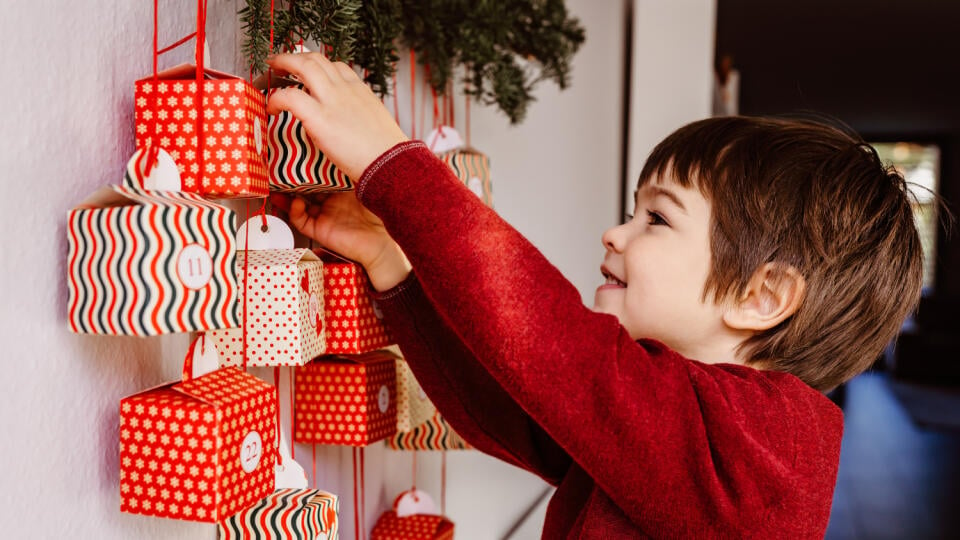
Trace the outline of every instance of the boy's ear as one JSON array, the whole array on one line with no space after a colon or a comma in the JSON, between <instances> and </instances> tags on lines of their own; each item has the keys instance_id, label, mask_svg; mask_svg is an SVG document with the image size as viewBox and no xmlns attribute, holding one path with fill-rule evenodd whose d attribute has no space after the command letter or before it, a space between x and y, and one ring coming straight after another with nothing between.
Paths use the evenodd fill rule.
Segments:
<instances>
[{"instance_id":1,"label":"boy's ear","mask_svg":"<svg viewBox=\"0 0 960 540\"><path fill-rule=\"evenodd\" d=\"M801 304L805 293L805 279L795 267L781 263L765 263L754 273L740 297L724 313L723 320L727 326L740 330L762 331L774 327L795 313Z\"/></svg>"}]
</instances>

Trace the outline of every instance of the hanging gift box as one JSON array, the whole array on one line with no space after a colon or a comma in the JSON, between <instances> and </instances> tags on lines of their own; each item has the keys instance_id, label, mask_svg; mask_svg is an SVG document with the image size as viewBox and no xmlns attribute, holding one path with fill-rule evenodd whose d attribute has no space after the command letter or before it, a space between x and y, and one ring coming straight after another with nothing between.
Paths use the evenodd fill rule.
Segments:
<instances>
[{"instance_id":1,"label":"hanging gift box","mask_svg":"<svg viewBox=\"0 0 960 540\"><path fill-rule=\"evenodd\" d=\"M448 519L440 515L422 514L414 514L400 517L396 509L385 512L379 517L370 534L370 540L452 540L454 536L454 524Z\"/></svg>"},{"instance_id":2,"label":"hanging gift box","mask_svg":"<svg viewBox=\"0 0 960 540\"><path fill-rule=\"evenodd\" d=\"M246 327L246 345L244 341L244 327L213 331L210 335L221 355L224 365L241 366L244 362L244 345L246 349L246 366L302 366L325 351L325 341L323 312L323 264L309 249L280 249L276 250L239 251L237 257L237 273L241 282L240 310L247 312L240 325ZM245 264L247 273L245 288L243 275Z\"/></svg>"},{"instance_id":3,"label":"hanging gift box","mask_svg":"<svg viewBox=\"0 0 960 540\"><path fill-rule=\"evenodd\" d=\"M295 370L294 397L294 442L302 443L365 446L395 433L397 409L396 396L396 357L385 350L354 356L323 356Z\"/></svg>"},{"instance_id":4,"label":"hanging gift box","mask_svg":"<svg viewBox=\"0 0 960 540\"><path fill-rule=\"evenodd\" d=\"M234 272L236 223L234 212L189 193L145 191L123 186L109 186L98 191L68 213L68 318L71 330L78 333L145 336L233 327L240 324L236 308L237 284Z\"/></svg>"},{"instance_id":5,"label":"hanging gift box","mask_svg":"<svg viewBox=\"0 0 960 540\"><path fill-rule=\"evenodd\" d=\"M326 331L326 354L358 354L381 349L392 344L391 339L381 319L382 315L376 307L370 295L370 286L367 278L361 267L353 263L331 261L326 259L323 266L324 284L324 316Z\"/></svg>"},{"instance_id":6,"label":"hanging gift box","mask_svg":"<svg viewBox=\"0 0 960 540\"><path fill-rule=\"evenodd\" d=\"M288 540L294 538L317 540L334 540L338 538L338 525L339 499L336 495L315 489L281 489L269 495L258 503L237 513L219 524L219 540L247 540L255 538L259 540Z\"/></svg>"},{"instance_id":7,"label":"hanging gift box","mask_svg":"<svg viewBox=\"0 0 960 540\"><path fill-rule=\"evenodd\" d=\"M397 387L398 391L397 404L398 411L397 416L397 433L409 431L429 420L437 410L426 395L419 384L405 360L400 359L396 362L397 372Z\"/></svg>"},{"instance_id":8,"label":"hanging gift box","mask_svg":"<svg viewBox=\"0 0 960 540\"><path fill-rule=\"evenodd\" d=\"M255 377L235 368L223 368L197 378L189 378L190 369L185 367L185 381L163 385L123 399L120 405L120 503L122 512L205 522L217 522L249 506L274 491L277 396L275 388Z\"/></svg>"},{"instance_id":9,"label":"hanging gift box","mask_svg":"<svg viewBox=\"0 0 960 540\"><path fill-rule=\"evenodd\" d=\"M387 439L387 446L396 450L464 450L472 448L462 437L458 435L440 414L436 411L431 418L409 431L396 433Z\"/></svg>"},{"instance_id":10,"label":"hanging gift box","mask_svg":"<svg viewBox=\"0 0 960 540\"><path fill-rule=\"evenodd\" d=\"M493 207L492 186L488 156L466 145L455 129L449 126L439 126L430 132L424 140L425 144L445 163L450 166L456 176L488 206Z\"/></svg>"},{"instance_id":11,"label":"hanging gift box","mask_svg":"<svg viewBox=\"0 0 960 540\"><path fill-rule=\"evenodd\" d=\"M266 165L266 102L264 96L244 79L209 69L202 70L202 85L195 79L196 67L192 65L181 65L137 81L135 87L135 114L136 146L143 149L155 143L172 155L180 171L184 190L214 198L263 197L269 193Z\"/></svg>"},{"instance_id":12,"label":"hanging gift box","mask_svg":"<svg viewBox=\"0 0 960 540\"><path fill-rule=\"evenodd\" d=\"M267 135L269 184L271 190L305 194L318 192L339 191L354 189L350 179L325 156L311 139L300 121L287 111L280 111L277 115L269 115ZM263 89L268 97L278 89L289 86L303 88L303 85L286 78L273 76L268 79L266 73L255 82L256 87ZM268 80L270 88L266 88Z\"/></svg>"}]
</instances>

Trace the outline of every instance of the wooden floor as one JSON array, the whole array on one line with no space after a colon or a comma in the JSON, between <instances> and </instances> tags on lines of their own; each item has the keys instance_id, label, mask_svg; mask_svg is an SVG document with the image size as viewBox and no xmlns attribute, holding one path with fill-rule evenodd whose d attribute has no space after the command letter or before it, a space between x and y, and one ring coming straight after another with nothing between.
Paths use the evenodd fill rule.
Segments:
<instances>
[{"instance_id":1,"label":"wooden floor","mask_svg":"<svg viewBox=\"0 0 960 540\"><path fill-rule=\"evenodd\" d=\"M849 382L837 398L845 412L845 429L838 477L830 523L826 536L826 540L925 539L960 539L960 431L926 429L916 424L892 392L887 374L868 372Z\"/></svg>"}]
</instances>

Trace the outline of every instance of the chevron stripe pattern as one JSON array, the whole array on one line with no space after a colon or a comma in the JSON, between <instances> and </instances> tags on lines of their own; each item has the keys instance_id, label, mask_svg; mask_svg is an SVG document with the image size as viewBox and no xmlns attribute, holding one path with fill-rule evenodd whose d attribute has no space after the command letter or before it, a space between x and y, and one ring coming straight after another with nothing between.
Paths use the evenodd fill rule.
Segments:
<instances>
[{"instance_id":1,"label":"chevron stripe pattern","mask_svg":"<svg viewBox=\"0 0 960 540\"><path fill-rule=\"evenodd\" d=\"M349 178L320 151L309 137L300 121L287 111L268 117L268 161L269 181L271 190L305 193L329 191L341 191L353 189L353 185Z\"/></svg>"},{"instance_id":2,"label":"chevron stripe pattern","mask_svg":"<svg viewBox=\"0 0 960 540\"><path fill-rule=\"evenodd\" d=\"M491 182L489 159L486 155L472 150L454 150L439 155L438 157L451 168L459 179L488 206L493 207L492 180Z\"/></svg>"},{"instance_id":3,"label":"chevron stripe pattern","mask_svg":"<svg viewBox=\"0 0 960 540\"><path fill-rule=\"evenodd\" d=\"M236 217L233 212L191 193L146 191L124 186L109 186L91 197L92 202L76 207L68 213L68 323L74 333L145 336L239 326L237 301L238 291L234 266L236 255Z\"/></svg>"},{"instance_id":4,"label":"chevron stripe pattern","mask_svg":"<svg viewBox=\"0 0 960 540\"><path fill-rule=\"evenodd\" d=\"M281 489L264 498L258 503L221 522L219 526L219 540L334 540L338 538L339 497L327 492L311 489Z\"/></svg>"},{"instance_id":5,"label":"chevron stripe pattern","mask_svg":"<svg viewBox=\"0 0 960 540\"><path fill-rule=\"evenodd\" d=\"M388 447L397 450L466 450L472 447L456 433L439 412L435 412L429 420L409 431L397 433L387 439L386 443Z\"/></svg>"}]
</instances>

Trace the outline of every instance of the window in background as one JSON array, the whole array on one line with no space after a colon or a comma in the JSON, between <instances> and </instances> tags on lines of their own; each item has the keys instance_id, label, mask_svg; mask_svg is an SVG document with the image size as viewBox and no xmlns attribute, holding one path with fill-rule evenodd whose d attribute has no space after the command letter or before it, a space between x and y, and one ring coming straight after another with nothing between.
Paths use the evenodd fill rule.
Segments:
<instances>
[{"instance_id":1,"label":"window in background","mask_svg":"<svg viewBox=\"0 0 960 540\"><path fill-rule=\"evenodd\" d=\"M939 179L940 149L937 145L903 142L871 143L878 153L883 162L893 165L907 180L911 192L915 195L914 208L914 215L920 236L924 256L923 283L924 291L934 288L934 279L936 256L937 225L938 221L935 197L938 191Z\"/></svg>"}]
</instances>

